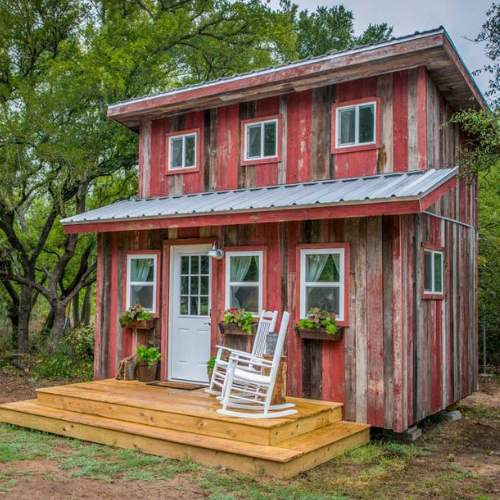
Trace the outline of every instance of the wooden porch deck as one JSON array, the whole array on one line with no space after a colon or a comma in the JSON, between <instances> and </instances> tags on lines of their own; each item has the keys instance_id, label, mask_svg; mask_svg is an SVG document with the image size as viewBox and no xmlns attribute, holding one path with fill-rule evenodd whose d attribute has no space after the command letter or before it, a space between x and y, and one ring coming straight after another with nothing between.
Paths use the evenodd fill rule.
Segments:
<instances>
[{"instance_id":1,"label":"wooden porch deck","mask_svg":"<svg viewBox=\"0 0 500 500\"><path fill-rule=\"evenodd\" d=\"M103 380L37 390L37 399L0 405L0 421L70 437L117 447L137 449L146 453L178 459L187 459L211 466L224 466L230 469L252 474L288 478L325 462L349 449L369 442L369 425L342 421L342 404L293 398L287 399L297 405L298 414L286 418L276 419L240 419L222 416L216 413L221 404L202 390L190 391L150 386L134 381Z\"/></svg>"}]
</instances>

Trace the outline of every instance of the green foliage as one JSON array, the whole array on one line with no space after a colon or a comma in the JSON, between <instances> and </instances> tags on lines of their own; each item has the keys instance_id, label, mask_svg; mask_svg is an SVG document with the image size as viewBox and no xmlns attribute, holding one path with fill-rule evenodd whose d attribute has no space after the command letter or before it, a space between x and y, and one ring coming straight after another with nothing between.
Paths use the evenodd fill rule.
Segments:
<instances>
[{"instance_id":1,"label":"green foliage","mask_svg":"<svg viewBox=\"0 0 500 500\"><path fill-rule=\"evenodd\" d=\"M34 368L34 374L40 378L50 380L92 380L93 376L94 352L94 338L95 334L92 326L82 326L68 331L64 336L60 338L53 351L46 347L45 352L41 352Z\"/></svg>"},{"instance_id":2,"label":"green foliage","mask_svg":"<svg viewBox=\"0 0 500 500\"><path fill-rule=\"evenodd\" d=\"M224 311L224 320L225 324L235 324L245 331L250 335L253 333L252 326L254 323L254 318L252 314L244 309L231 308Z\"/></svg>"},{"instance_id":3,"label":"green foliage","mask_svg":"<svg viewBox=\"0 0 500 500\"><path fill-rule=\"evenodd\" d=\"M299 320L298 324L299 328L313 328L317 329L321 328L325 328L328 335L334 335L337 331L337 327L335 319L335 314L323 311L316 307L311 307L308 312L307 317Z\"/></svg>"},{"instance_id":4,"label":"green foliage","mask_svg":"<svg viewBox=\"0 0 500 500\"><path fill-rule=\"evenodd\" d=\"M212 356L208 361L207 363L207 367L208 369L213 371L213 370L215 367L216 360L216 356Z\"/></svg>"},{"instance_id":5,"label":"green foliage","mask_svg":"<svg viewBox=\"0 0 500 500\"><path fill-rule=\"evenodd\" d=\"M136 304L129 307L128 311L121 316L119 320L121 326L126 327L130 322L135 321L146 321L151 319L151 313L143 309L143 308L140 304Z\"/></svg>"},{"instance_id":6,"label":"green foliage","mask_svg":"<svg viewBox=\"0 0 500 500\"><path fill-rule=\"evenodd\" d=\"M150 368L157 362L161 361L161 355L160 351L157 347L151 346L139 345L137 348L137 362L144 361L148 361L148 367Z\"/></svg>"}]
</instances>

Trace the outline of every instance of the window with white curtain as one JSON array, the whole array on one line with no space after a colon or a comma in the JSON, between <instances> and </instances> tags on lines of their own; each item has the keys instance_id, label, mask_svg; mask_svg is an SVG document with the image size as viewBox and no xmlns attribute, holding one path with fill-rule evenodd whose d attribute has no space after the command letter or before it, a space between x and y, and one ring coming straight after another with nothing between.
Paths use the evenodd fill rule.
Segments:
<instances>
[{"instance_id":1,"label":"window with white curtain","mask_svg":"<svg viewBox=\"0 0 500 500\"><path fill-rule=\"evenodd\" d=\"M126 309L133 305L141 304L144 309L152 313L157 313L157 307L156 299L157 295L157 254L127 254L127 276Z\"/></svg>"},{"instance_id":2,"label":"window with white curtain","mask_svg":"<svg viewBox=\"0 0 500 500\"><path fill-rule=\"evenodd\" d=\"M257 316L262 309L262 301L263 251L236 251L226 253L226 291L225 295L226 309L233 308L243 308L247 311Z\"/></svg>"},{"instance_id":3,"label":"window with white curtain","mask_svg":"<svg viewBox=\"0 0 500 500\"><path fill-rule=\"evenodd\" d=\"M306 318L308 310L312 307L317 307L321 310L336 314L337 321L344 321L345 286L345 248L336 249L301 249L300 276L300 314L302 318Z\"/></svg>"}]
</instances>

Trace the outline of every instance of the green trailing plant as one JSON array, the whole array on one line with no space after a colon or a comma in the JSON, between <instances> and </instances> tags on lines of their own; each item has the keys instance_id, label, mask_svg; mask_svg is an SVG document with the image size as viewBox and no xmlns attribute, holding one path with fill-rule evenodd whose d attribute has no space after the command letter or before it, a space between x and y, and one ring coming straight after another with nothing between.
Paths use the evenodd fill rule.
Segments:
<instances>
[{"instance_id":1,"label":"green trailing plant","mask_svg":"<svg viewBox=\"0 0 500 500\"><path fill-rule=\"evenodd\" d=\"M311 307L308 312L307 318L301 319L298 323L299 328L305 328L314 329L325 328L328 335L334 335L337 331L337 327L336 323L335 314L323 311L316 307Z\"/></svg>"},{"instance_id":2,"label":"green trailing plant","mask_svg":"<svg viewBox=\"0 0 500 500\"><path fill-rule=\"evenodd\" d=\"M137 363L143 361L147 361L149 369L157 362L161 361L161 354L159 348L153 346L139 345L137 348L137 359L136 357Z\"/></svg>"},{"instance_id":3,"label":"green trailing plant","mask_svg":"<svg viewBox=\"0 0 500 500\"><path fill-rule=\"evenodd\" d=\"M140 304L136 304L131 306L119 319L121 327L125 327L133 321L146 321L151 319L151 313L145 310Z\"/></svg>"},{"instance_id":4,"label":"green trailing plant","mask_svg":"<svg viewBox=\"0 0 500 500\"><path fill-rule=\"evenodd\" d=\"M235 324L250 335L253 333L252 326L254 322L254 318L252 314L244 309L231 308L224 311L224 324Z\"/></svg>"},{"instance_id":5,"label":"green trailing plant","mask_svg":"<svg viewBox=\"0 0 500 500\"><path fill-rule=\"evenodd\" d=\"M207 363L207 367L210 372L214 370L216 361L216 356L212 356L208 361Z\"/></svg>"}]
</instances>

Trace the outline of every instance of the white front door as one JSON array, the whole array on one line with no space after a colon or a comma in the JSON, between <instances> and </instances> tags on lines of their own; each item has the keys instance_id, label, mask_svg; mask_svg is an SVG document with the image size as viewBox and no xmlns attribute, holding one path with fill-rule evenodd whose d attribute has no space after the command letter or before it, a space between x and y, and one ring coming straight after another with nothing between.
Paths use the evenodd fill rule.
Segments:
<instances>
[{"instance_id":1,"label":"white front door","mask_svg":"<svg viewBox=\"0 0 500 500\"><path fill-rule=\"evenodd\" d=\"M207 256L210 246L204 245L172 247L171 260L169 351L169 379L201 382L208 383L207 362L210 357L210 300L211 278L211 259Z\"/></svg>"}]
</instances>

